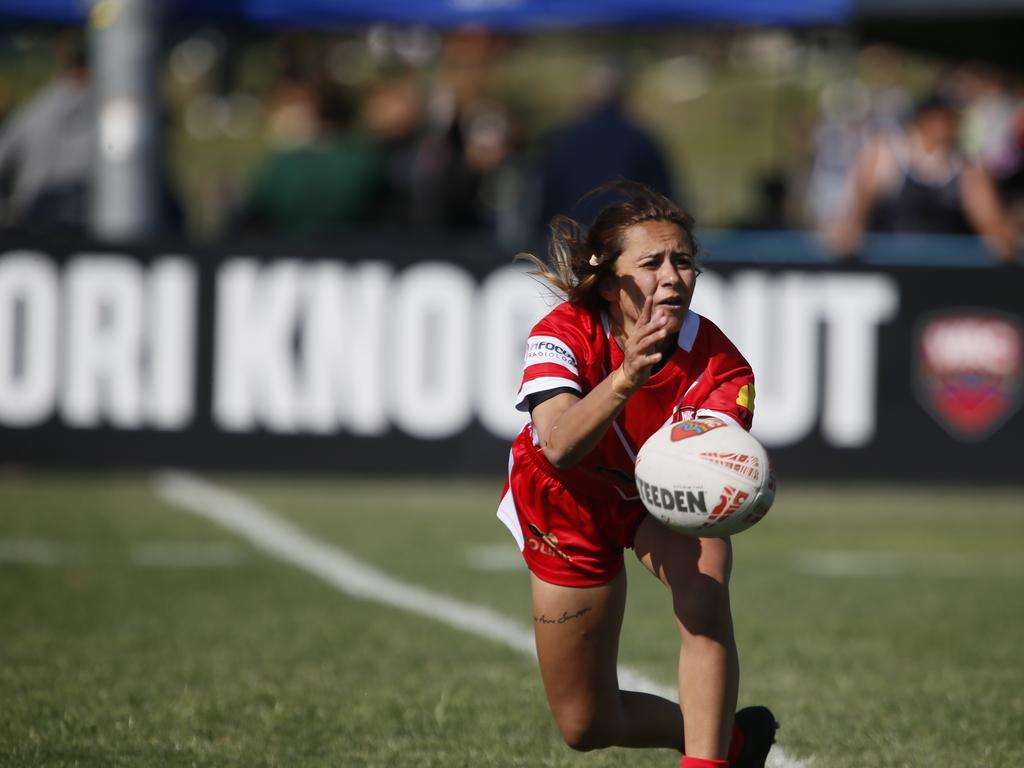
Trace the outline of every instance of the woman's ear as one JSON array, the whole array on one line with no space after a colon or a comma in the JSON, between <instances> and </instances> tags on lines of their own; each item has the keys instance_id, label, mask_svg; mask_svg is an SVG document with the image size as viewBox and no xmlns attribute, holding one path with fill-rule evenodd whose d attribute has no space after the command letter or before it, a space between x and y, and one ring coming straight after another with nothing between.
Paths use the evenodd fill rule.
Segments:
<instances>
[{"instance_id":1,"label":"woman's ear","mask_svg":"<svg viewBox=\"0 0 1024 768\"><path fill-rule=\"evenodd\" d=\"M599 279L598 290L599 294L604 301L608 303L615 303L618 299L618 282L614 274L606 274Z\"/></svg>"}]
</instances>

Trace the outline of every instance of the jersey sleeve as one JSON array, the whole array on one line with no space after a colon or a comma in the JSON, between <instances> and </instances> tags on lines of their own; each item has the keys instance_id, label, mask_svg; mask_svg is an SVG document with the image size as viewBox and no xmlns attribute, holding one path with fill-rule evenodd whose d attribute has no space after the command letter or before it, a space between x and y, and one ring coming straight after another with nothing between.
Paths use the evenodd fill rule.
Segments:
<instances>
[{"instance_id":1,"label":"jersey sleeve","mask_svg":"<svg viewBox=\"0 0 1024 768\"><path fill-rule=\"evenodd\" d=\"M568 389L583 395L583 380L579 372L584 364L586 347L578 330L552 313L545 317L533 328L527 341L522 381L516 400L516 409L526 412L529 408L528 398L532 395L557 389Z\"/></svg>"},{"instance_id":2,"label":"jersey sleeve","mask_svg":"<svg viewBox=\"0 0 1024 768\"><path fill-rule=\"evenodd\" d=\"M727 337L716 327L712 325L709 337L709 358L705 375L706 385L699 401L693 404L696 417L716 416L736 423L748 430L752 427L755 396L754 376L750 365Z\"/></svg>"}]
</instances>

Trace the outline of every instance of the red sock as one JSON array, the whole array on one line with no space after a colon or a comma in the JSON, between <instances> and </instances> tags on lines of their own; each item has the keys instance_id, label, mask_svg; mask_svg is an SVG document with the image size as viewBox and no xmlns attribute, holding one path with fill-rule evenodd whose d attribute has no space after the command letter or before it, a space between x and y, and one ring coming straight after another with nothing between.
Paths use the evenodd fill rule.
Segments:
<instances>
[{"instance_id":1,"label":"red sock","mask_svg":"<svg viewBox=\"0 0 1024 768\"><path fill-rule=\"evenodd\" d=\"M742 730L739 726L734 725L733 733L731 739L728 751L728 758L730 763L734 763L739 757L743 749L745 741L745 737Z\"/></svg>"},{"instance_id":2,"label":"red sock","mask_svg":"<svg viewBox=\"0 0 1024 768\"><path fill-rule=\"evenodd\" d=\"M739 726L734 724L733 731L728 751L728 760L724 761L683 756L681 760L680 768L729 768L739 757L742 752L745 742L745 737L743 731Z\"/></svg>"},{"instance_id":3,"label":"red sock","mask_svg":"<svg viewBox=\"0 0 1024 768\"><path fill-rule=\"evenodd\" d=\"M729 768L730 764L728 760L720 760L683 756L681 759L680 768Z\"/></svg>"}]
</instances>

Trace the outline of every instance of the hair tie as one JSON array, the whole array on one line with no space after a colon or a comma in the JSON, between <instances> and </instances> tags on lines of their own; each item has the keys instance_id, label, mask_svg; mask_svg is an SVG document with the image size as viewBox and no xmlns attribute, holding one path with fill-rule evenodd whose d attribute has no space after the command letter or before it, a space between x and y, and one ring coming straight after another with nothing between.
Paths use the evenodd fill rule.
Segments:
<instances>
[{"instance_id":1,"label":"hair tie","mask_svg":"<svg viewBox=\"0 0 1024 768\"><path fill-rule=\"evenodd\" d=\"M594 267L598 267L600 264L600 259L596 254L592 254L589 260L590 266Z\"/></svg>"}]
</instances>

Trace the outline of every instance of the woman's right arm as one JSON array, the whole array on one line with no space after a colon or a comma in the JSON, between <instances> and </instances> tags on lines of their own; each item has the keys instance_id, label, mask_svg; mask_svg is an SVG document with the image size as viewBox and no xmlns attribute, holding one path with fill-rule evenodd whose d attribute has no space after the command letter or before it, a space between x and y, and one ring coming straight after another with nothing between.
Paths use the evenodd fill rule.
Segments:
<instances>
[{"instance_id":1,"label":"woman's right arm","mask_svg":"<svg viewBox=\"0 0 1024 768\"><path fill-rule=\"evenodd\" d=\"M647 298L632 334L626 339L623 364L609 374L599 385L581 398L572 393L561 393L535 406L531 414L534 430L538 437L540 447L548 461L558 469L574 466L595 447L621 411L634 391L648 380L653 365L661 359L661 353L656 351L656 347L666 336L666 318L662 316L652 319L652 298Z\"/></svg>"},{"instance_id":2,"label":"woman's right arm","mask_svg":"<svg viewBox=\"0 0 1024 768\"><path fill-rule=\"evenodd\" d=\"M986 242L989 247L1000 260L1012 264L1017 260L1018 235L1004 209L992 178L979 165L969 164L964 168L961 178L962 197L965 214L973 228Z\"/></svg>"},{"instance_id":3,"label":"woman's right arm","mask_svg":"<svg viewBox=\"0 0 1024 768\"><path fill-rule=\"evenodd\" d=\"M847 198L846 203L835 221L826 227L826 241L837 256L844 258L852 258L857 254L861 247L866 225L877 191L877 179L882 145L877 139L863 148L859 154L847 181Z\"/></svg>"}]
</instances>

